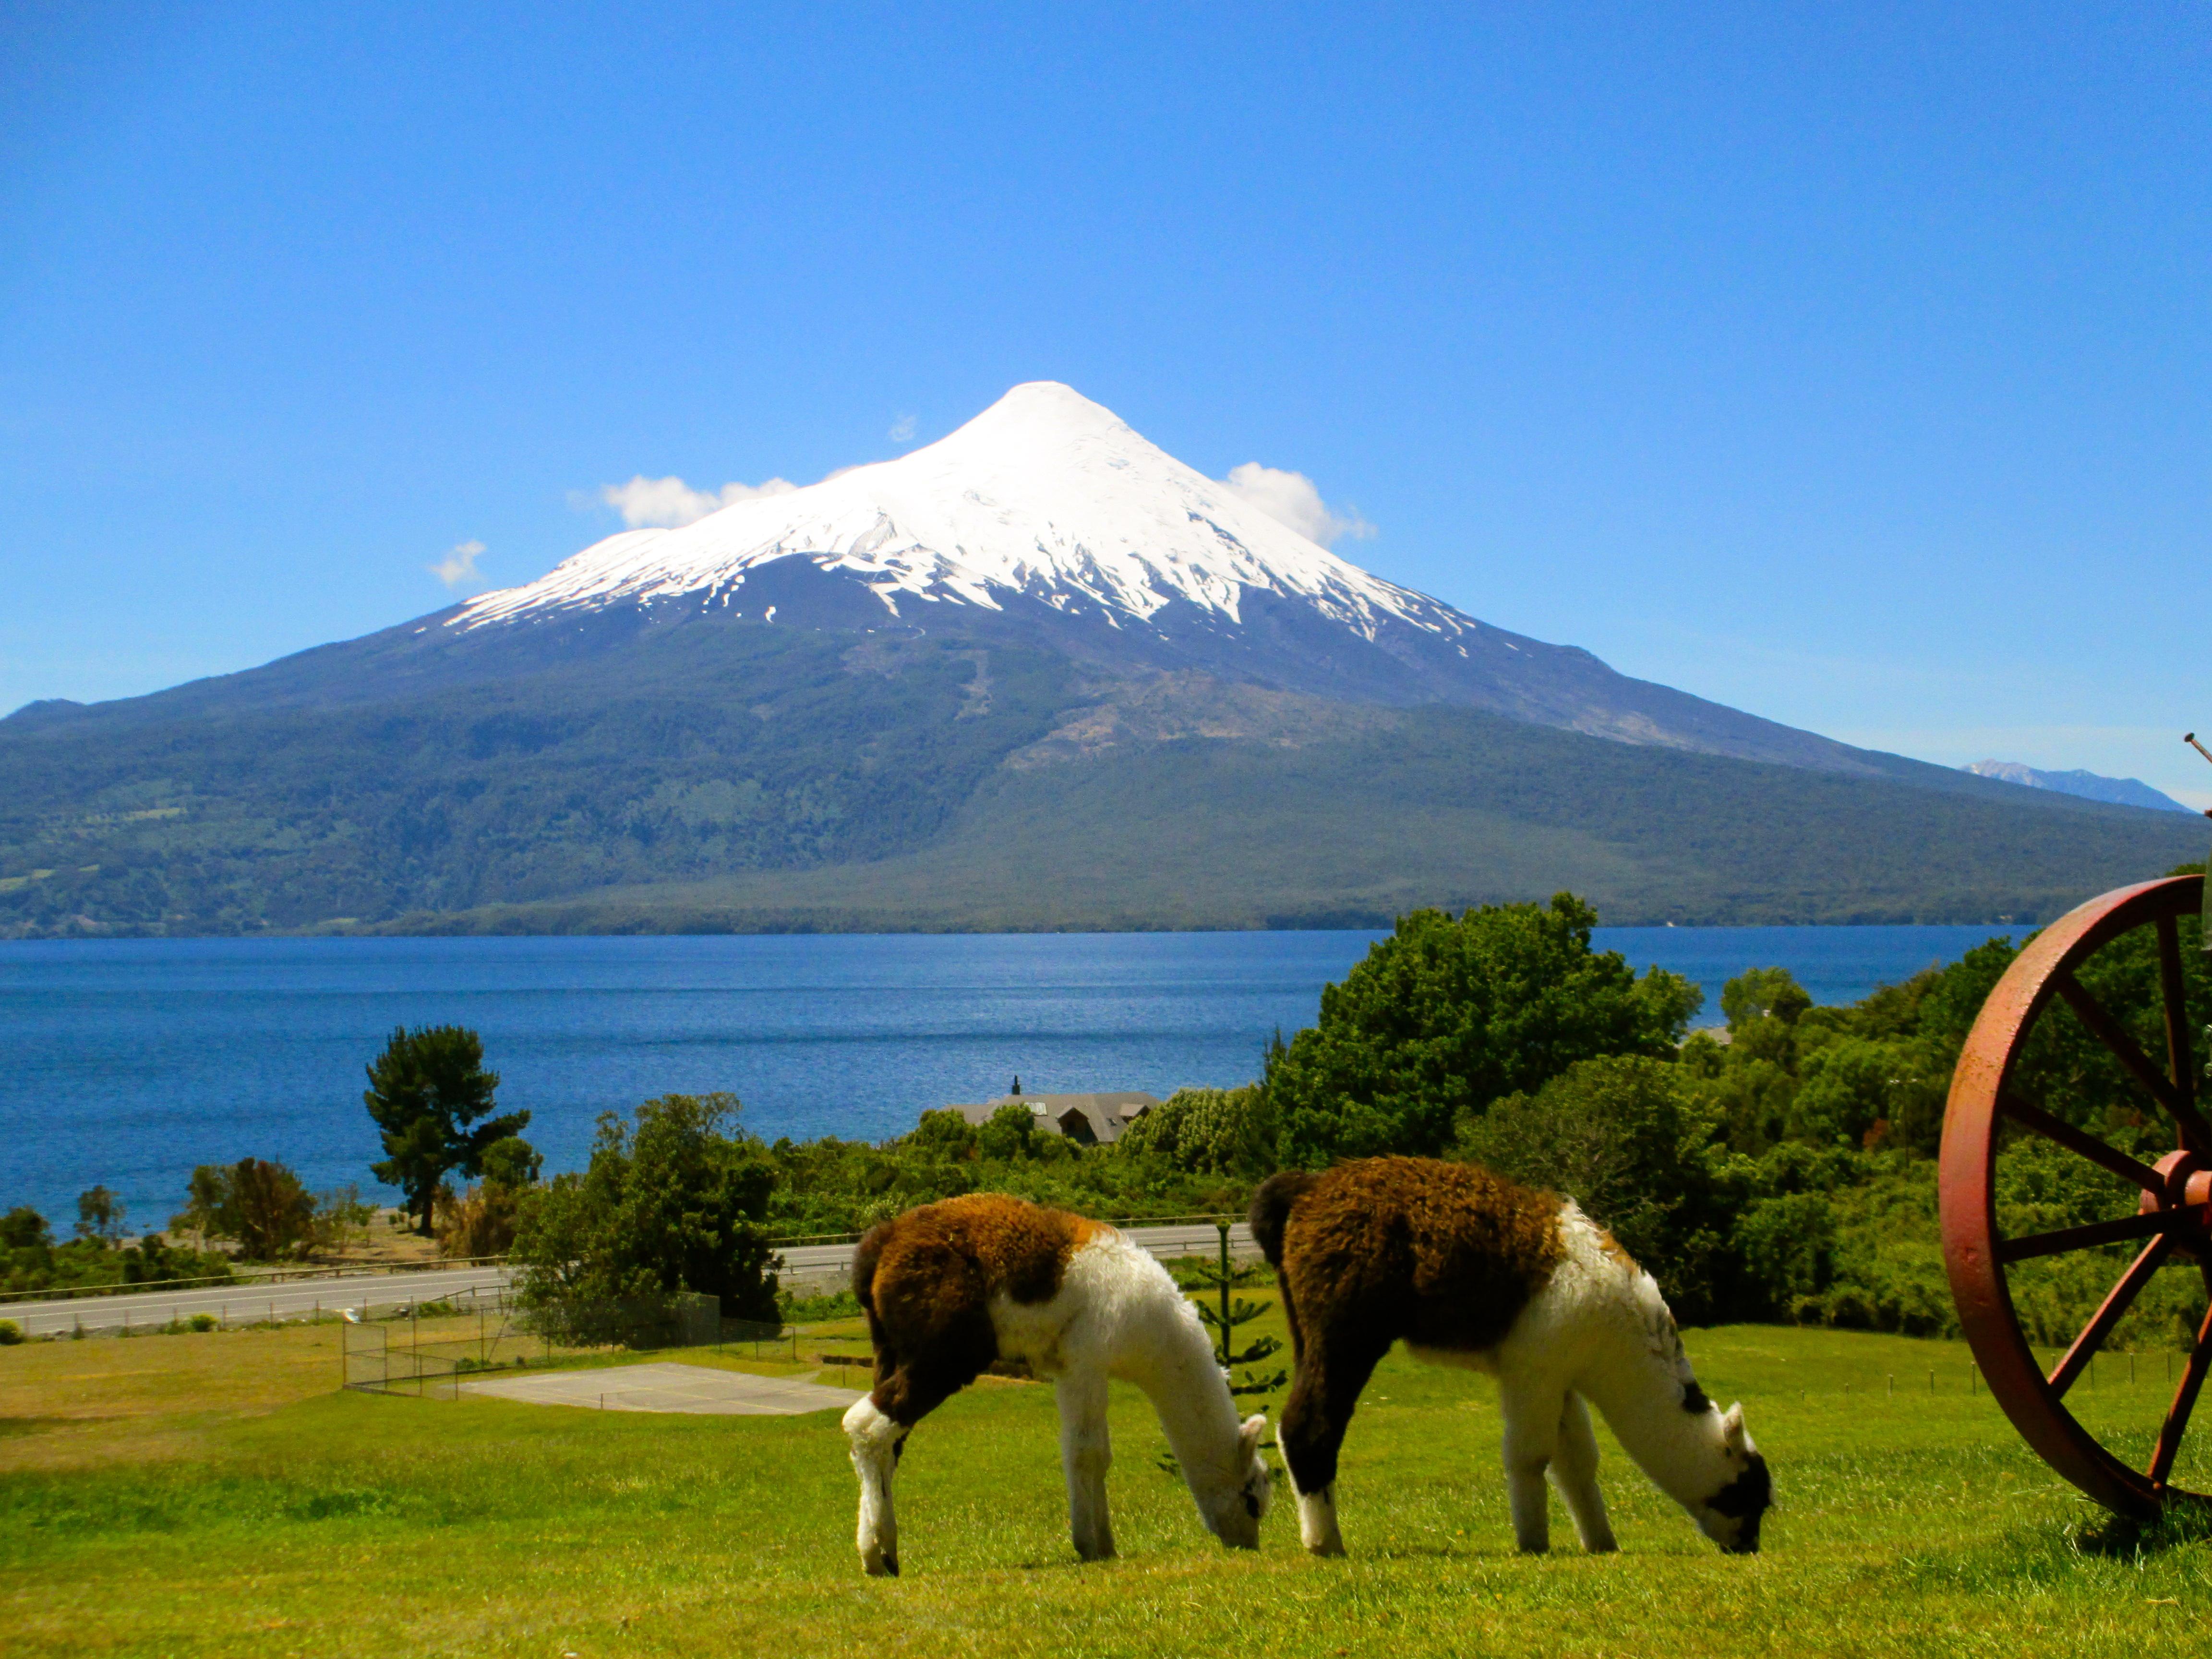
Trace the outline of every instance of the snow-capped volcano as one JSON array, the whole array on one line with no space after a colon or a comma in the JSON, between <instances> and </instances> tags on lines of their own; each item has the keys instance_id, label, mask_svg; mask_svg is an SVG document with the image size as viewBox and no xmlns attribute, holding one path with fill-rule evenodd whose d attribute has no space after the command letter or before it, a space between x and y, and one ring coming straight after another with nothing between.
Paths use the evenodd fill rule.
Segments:
<instances>
[{"instance_id":1,"label":"snow-capped volcano","mask_svg":"<svg viewBox=\"0 0 2212 1659\"><path fill-rule=\"evenodd\" d=\"M434 653L591 649L590 643L701 624L956 636L983 646L1020 645L1063 655L1108 684L1164 670L1347 702L1457 705L1618 739L1848 771L1869 769L1861 751L1615 672L1588 652L1512 634L1359 568L1148 441L1111 412L1064 384L1022 384L945 439L893 460L844 471L810 487L746 499L680 528L629 530L586 548L535 582L489 593L407 630Z\"/></svg>"},{"instance_id":2,"label":"snow-capped volcano","mask_svg":"<svg viewBox=\"0 0 2212 1659\"><path fill-rule=\"evenodd\" d=\"M882 604L886 619L920 620L933 605L961 605L1000 611L1017 594L1071 615L1091 611L1110 625L1148 622L1181 600L1235 626L1254 589L1290 599L1369 641L1390 620L1450 638L1478 625L1449 607L1380 579L1343 560L1152 444L1110 411L1064 385L1043 380L1019 386L948 437L894 460L847 470L811 487L734 504L683 528L635 530L612 536L576 555L537 582L481 596L447 623L457 630L580 607L689 599L744 613L747 578L768 564L796 557L862 583Z\"/></svg>"}]
</instances>

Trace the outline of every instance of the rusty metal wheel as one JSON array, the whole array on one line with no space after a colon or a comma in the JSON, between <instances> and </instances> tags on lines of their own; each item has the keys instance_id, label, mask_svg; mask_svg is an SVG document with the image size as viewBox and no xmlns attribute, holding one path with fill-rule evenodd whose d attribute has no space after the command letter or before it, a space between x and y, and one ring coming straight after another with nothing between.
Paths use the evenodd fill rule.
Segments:
<instances>
[{"instance_id":1,"label":"rusty metal wheel","mask_svg":"<svg viewBox=\"0 0 2212 1659\"><path fill-rule=\"evenodd\" d=\"M2102 1344L2160 1269L2198 1272L2212 1291L2212 1127L2201 1111L2179 923L2202 912L2204 878L2185 875L2118 890L2081 906L2044 931L2019 955L1989 996L1968 1038L1952 1082L1940 1164L1942 1227L1949 1279L1966 1334L1991 1392L2022 1437L2055 1470L2101 1504L2124 1514L2147 1516L2171 1501L2203 1498L2168 1481L2212 1360L2212 1313L2205 1316L2142 1468L2118 1457L2068 1409L2067 1395ZM2063 1003L2132 1082L2146 1112L2171 1127L2175 1150L2149 1165L2053 1115L2027 1095L2021 1063L2039 1023ZM2100 1167L2137 1190L2134 1211L2094 1223L2011 1237L2000 1233L1996 1202L1997 1156L2006 1130L2041 1138ZM2027 1260L2139 1243L2140 1247L2094 1313L2047 1374L2035 1357L2014 1308L2008 1269ZM2097 954L2141 928L2154 929L2166 1052L2161 1066L2082 984L2078 971Z\"/></svg>"}]
</instances>

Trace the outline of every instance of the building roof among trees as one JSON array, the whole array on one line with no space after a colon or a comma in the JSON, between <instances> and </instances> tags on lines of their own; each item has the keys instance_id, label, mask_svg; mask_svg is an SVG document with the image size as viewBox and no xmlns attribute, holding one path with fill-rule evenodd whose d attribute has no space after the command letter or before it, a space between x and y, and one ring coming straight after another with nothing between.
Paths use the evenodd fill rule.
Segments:
<instances>
[{"instance_id":1,"label":"building roof among trees","mask_svg":"<svg viewBox=\"0 0 2212 1659\"><path fill-rule=\"evenodd\" d=\"M1037 1127L1085 1144L1109 1144L1118 1139L1129 1124L1161 1102L1158 1097L1141 1091L1052 1094L1008 1094L981 1103L952 1103L946 1107L979 1127L1002 1107L1011 1104L1028 1107L1035 1115Z\"/></svg>"}]
</instances>

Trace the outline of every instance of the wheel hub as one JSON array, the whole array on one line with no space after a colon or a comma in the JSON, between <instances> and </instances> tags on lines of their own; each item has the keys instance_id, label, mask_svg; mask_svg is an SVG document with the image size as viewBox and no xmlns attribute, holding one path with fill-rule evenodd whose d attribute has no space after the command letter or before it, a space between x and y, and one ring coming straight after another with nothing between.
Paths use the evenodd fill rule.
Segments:
<instances>
[{"instance_id":1,"label":"wheel hub","mask_svg":"<svg viewBox=\"0 0 2212 1659\"><path fill-rule=\"evenodd\" d=\"M2207 1244L2212 1244L2212 1163L2198 1152L2185 1149L2168 1154L2152 1166L2165 1183L2160 1193L2143 1192L2138 1201L2138 1214L2180 1211L2193 1212L2179 1220L2172 1230L2173 1243L2168 1260L2185 1264L2206 1259Z\"/></svg>"}]
</instances>

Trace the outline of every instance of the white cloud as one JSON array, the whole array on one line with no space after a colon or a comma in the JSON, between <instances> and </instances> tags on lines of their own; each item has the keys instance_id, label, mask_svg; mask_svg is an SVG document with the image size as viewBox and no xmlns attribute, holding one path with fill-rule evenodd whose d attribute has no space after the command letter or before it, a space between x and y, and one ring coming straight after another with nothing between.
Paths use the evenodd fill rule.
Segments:
<instances>
[{"instance_id":1,"label":"white cloud","mask_svg":"<svg viewBox=\"0 0 2212 1659\"><path fill-rule=\"evenodd\" d=\"M652 480L640 474L623 484L603 486L599 493L600 501L617 510L629 527L681 527L738 502L788 493L797 487L781 477L772 478L757 486L729 482L718 491L693 489L677 476Z\"/></svg>"},{"instance_id":2,"label":"white cloud","mask_svg":"<svg viewBox=\"0 0 2212 1659\"><path fill-rule=\"evenodd\" d=\"M455 545L440 562L425 567L451 591L477 581L477 558L487 550L481 541L469 540Z\"/></svg>"},{"instance_id":3,"label":"white cloud","mask_svg":"<svg viewBox=\"0 0 2212 1659\"><path fill-rule=\"evenodd\" d=\"M1327 506L1314 482L1304 474L1249 462L1233 467L1223 483L1243 500L1325 548L1342 538L1367 539L1376 534L1376 527L1363 518L1356 507L1346 503L1340 513Z\"/></svg>"},{"instance_id":4,"label":"white cloud","mask_svg":"<svg viewBox=\"0 0 2212 1659\"><path fill-rule=\"evenodd\" d=\"M898 416L886 434L891 441L902 443L910 441L915 435L916 428L916 418L912 413Z\"/></svg>"}]
</instances>

